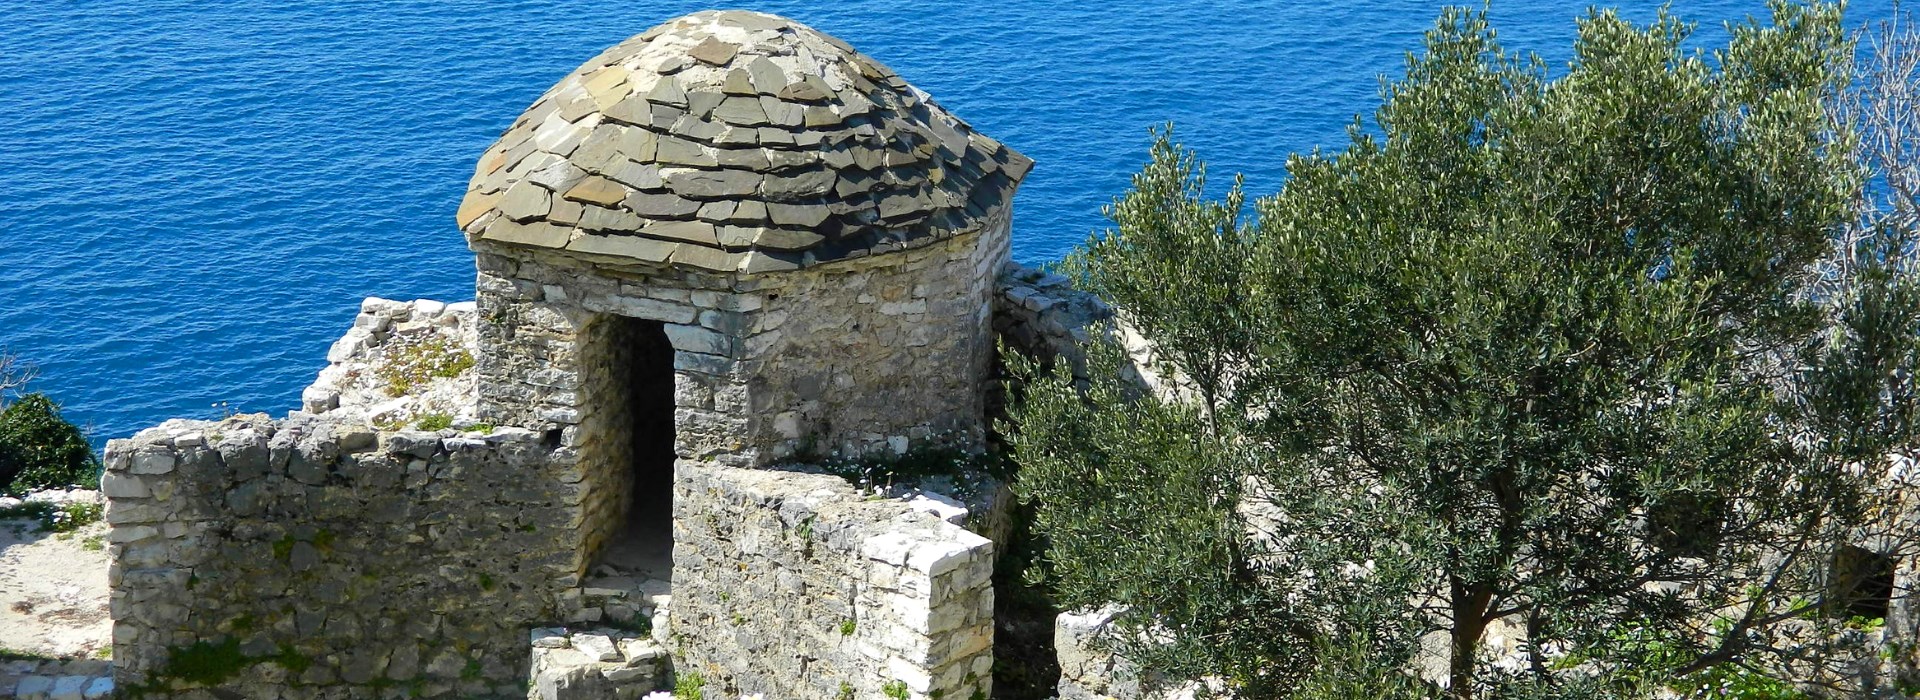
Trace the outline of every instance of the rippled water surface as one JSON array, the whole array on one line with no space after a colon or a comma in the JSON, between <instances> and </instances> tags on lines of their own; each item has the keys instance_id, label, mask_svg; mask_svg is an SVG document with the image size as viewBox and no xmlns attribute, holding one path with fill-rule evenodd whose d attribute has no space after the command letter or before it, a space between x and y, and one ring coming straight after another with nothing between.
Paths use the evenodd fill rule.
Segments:
<instances>
[{"instance_id":1,"label":"rippled water surface","mask_svg":"<svg viewBox=\"0 0 1920 700\"><path fill-rule=\"evenodd\" d=\"M364 297L470 299L473 268L451 218L476 157L547 86L598 50L671 17L708 6L686 2L388 0L209 3L178 0L64 0L0 3L0 329L0 345L44 368L39 383L103 441L174 416L209 417L214 403L279 413L292 408ZM1103 223L1098 212L1144 159L1149 127L1170 120L1218 173L1245 172L1253 192L1277 189L1288 152L1340 144L1346 124L1373 106L1381 74L1395 75L1443 3L1423 0L1086 2L899 0L780 1L754 8L792 17L847 40L930 92L949 110L1039 161L1016 199L1015 257L1032 263L1054 259ZM1491 13L1505 43L1564 62L1581 0L1493 0ZM1701 23L1701 42L1719 41L1721 23L1763 9L1760 0L1673 0L1676 12ZM1638 22L1652 19L1658 0L1629 0L1623 11ZM1855 23L1886 14L1883 0L1854 2Z\"/></svg>"}]
</instances>

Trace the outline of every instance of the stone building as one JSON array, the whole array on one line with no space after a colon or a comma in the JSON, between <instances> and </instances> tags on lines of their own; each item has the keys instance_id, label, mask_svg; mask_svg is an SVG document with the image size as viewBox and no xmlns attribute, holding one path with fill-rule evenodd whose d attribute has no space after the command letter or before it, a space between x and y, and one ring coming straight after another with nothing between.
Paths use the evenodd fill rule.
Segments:
<instances>
[{"instance_id":1,"label":"stone building","mask_svg":"<svg viewBox=\"0 0 1920 700\"><path fill-rule=\"evenodd\" d=\"M457 217L478 261L480 411L486 421L555 432L558 445L579 448L595 502L588 517L613 529L637 483L639 497L666 492L674 457L754 467L804 451L903 452L928 439L978 444L993 343L989 314L996 275L1007 262L1011 197L1031 162L958 120L887 68L836 39L780 17L747 12L705 12L681 18L621 43L583 64L549 90L482 156ZM593 532L591 550L614 529Z\"/></svg>"},{"instance_id":2,"label":"stone building","mask_svg":"<svg viewBox=\"0 0 1920 700\"><path fill-rule=\"evenodd\" d=\"M961 122L885 67L836 39L784 18L748 12L703 12L672 21L600 53L551 88L482 155L456 219L477 259L476 304L368 302L298 411L279 421L260 415L168 423L108 445L104 483L112 532L116 678L125 690L178 697L636 697L676 676L703 678L712 693L784 697L983 697L990 691L993 546L951 501L879 497L803 466L815 455L901 453L926 445L981 447L1014 190L1032 162ZM414 398L414 384L368 384L423 351L471 355L474 365ZM443 409L435 422L408 406Z\"/></svg>"}]
</instances>

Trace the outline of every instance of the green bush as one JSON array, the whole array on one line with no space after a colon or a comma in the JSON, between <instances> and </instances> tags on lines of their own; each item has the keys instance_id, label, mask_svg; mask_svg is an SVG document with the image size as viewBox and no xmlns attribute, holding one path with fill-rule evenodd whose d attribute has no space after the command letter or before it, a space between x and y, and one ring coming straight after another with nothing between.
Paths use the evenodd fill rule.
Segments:
<instances>
[{"instance_id":1,"label":"green bush","mask_svg":"<svg viewBox=\"0 0 1920 700\"><path fill-rule=\"evenodd\" d=\"M81 429L61 417L58 406L43 394L35 393L23 396L0 412L0 486L0 490L17 495L36 489L63 488L79 485L92 485L97 479L99 468L91 447Z\"/></svg>"},{"instance_id":2,"label":"green bush","mask_svg":"<svg viewBox=\"0 0 1920 700\"><path fill-rule=\"evenodd\" d=\"M889 682L882 687L882 694L886 697L893 700L907 700L910 696L909 689L903 681L895 680Z\"/></svg>"},{"instance_id":3,"label":"green bush","mask_svg":"<svg viewBox=\"0 0 1920 700\"><path fill-rule=\"evenodd\" d=\"M421 415L416 418L416 426L422 430L435 432L451 427L453 420L452 416L444 413L430 413Z\"/></svg>"},{"instance_id":4,"label":"green bush","mask_svg":"<svg viewBox=\"0 0 1920 700\"><path fill-rule=\"evenodd\" d=\"M677 700L703 700L705 694L704 689L706 682L703 676L696 671L689 671L683 674L677 674L672 692L672 696Z\"/></svg>"}]
</instances>

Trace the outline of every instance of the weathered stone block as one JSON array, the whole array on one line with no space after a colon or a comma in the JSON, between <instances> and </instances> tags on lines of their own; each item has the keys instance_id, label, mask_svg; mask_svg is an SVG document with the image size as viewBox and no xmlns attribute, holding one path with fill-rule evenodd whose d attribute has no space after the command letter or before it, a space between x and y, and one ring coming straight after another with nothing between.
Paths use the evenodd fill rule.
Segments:
<instances>
[{"instance_id":1,"label":"weathered stone block","mask_svg":"<svg viewBox=\"0 0 1920 700\"><path fill-rule=\"evenodd\" d=\"M139 477L116 472L108 472L103 475L101 486L102 493L109 498L145 498L152 495L148 485Z\"/></svg>"}]
</instances>

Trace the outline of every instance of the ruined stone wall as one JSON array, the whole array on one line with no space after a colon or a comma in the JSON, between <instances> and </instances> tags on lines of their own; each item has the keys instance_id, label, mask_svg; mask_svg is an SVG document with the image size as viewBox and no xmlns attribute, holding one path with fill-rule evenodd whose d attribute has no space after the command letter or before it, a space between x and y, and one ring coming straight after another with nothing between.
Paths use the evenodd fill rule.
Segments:
<instances>
[{"instance_id":1,"label":"ruined stone wall","mask_svg":"<svg viewBox=\"0 0 1920 700\"><path fill-rule=\"evenodd\" d=\"M867 501L837 477L805 473L738 469L682 463L675 484L676 545L669 641L678 675L697 673L707 680L710 698L759 693L768 698L880 698L891 683L917 698L975 699L990 696L993 633L992 542L895 500Z\"/></svg>"},{"instance_id":2,"label":"ruined stone wall","mask_svg":"<svg viewBox=\"0 0 1920 700\"><path fill-rule=\"evenodd\" d=\"M1087 381L1086 345L1100 338L1116 342L1127 355L1120 369L1124 380L1167 401L1196 401L1192 384L1176 374L1167 376L1169 369L1155 346L1128 319L1091 292L1075 289L1066 276L1014 263L1002 269L994 299L993 329L1003 345L1025 356L1046 363L1063 360L1077 381ZM989 406L993 416L1001 414L1000 405ZM1005 397L992 395L995 401Z\"/></svg>"},{"instance_id":3,"label":"ruined stone wall","mask_svg":"<svg viewBox=\"0 0 1920 700\"><path fill-rule=\"evenodd\" d=\"M281 698L376 697L375 687L397 697L525 697L527 629L554 615L553 592L577 580L582 479L568 450L551 450L537 433L503 428L488 435L412 432L384 433L297 414L282 422L246 415L219 422L173 421L108 445L103 490L108 497L115 671L122 690L148 688L153 696ZM183 688L220 688L222 696Z\"/></svg>"},{"instance_id":4,"label":"ruined stone wall","mask_svg":"<svg viewBox=\"0 0 1920 700\"><path fill-rule=\"evenodd\" d=\"M1084 352L1082 348L1094 335L1104 333L1115 316L1112 309L1095 295L1072 288L1069 278L1033 267L1014 263L1004 266L998 278L994 299L992 328L1003 344L1034 359L1048 361L1064 355L1075 366L1076 376L1084 376Z\"/></svg>"}]
</instances>

